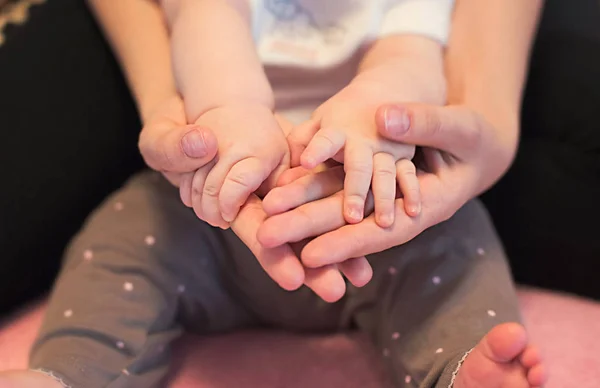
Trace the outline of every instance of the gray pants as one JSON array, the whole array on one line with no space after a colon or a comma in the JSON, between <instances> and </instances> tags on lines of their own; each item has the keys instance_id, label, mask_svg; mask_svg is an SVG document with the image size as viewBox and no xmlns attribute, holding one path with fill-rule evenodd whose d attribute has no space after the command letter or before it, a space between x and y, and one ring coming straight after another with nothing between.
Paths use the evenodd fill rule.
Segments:
<instances>
[{"instance_id":1,"label":"gray pants","mask_svg":"<svg viewBox=\"0 0 600 388\"><path fill-rule=\"evenodd\" d=\"M467 204L453 218L426 231L409 243L368 257L375 271L373 280L361 290L350 286L347 294L339 303L327 304L305 287L293 292L283 291L264 273L249 250L232 232L213 228L196 218L193 212L181 204L177 191L156 173L144 172L135 177L122 189L109 198L90 218L67 252L64 267L56 283L41 331L32 351L30 367L51 373L70 387L92 388L101 387L159 387L168 370L170 345L184 330L206 334L259 325L306 331L327 331L357 328L367 333L379 349L396 385L404 387L447 387L464 354L498 323L520 320L515 292L501 246L485 211L477 201Z\"/></svg>"}]
</instances>

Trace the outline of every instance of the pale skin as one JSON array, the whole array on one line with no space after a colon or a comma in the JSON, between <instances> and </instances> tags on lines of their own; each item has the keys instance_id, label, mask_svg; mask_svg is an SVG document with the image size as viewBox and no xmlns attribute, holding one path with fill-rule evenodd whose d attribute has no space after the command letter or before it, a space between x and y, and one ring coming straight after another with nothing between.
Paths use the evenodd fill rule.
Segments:
<instances>
[{"instance_id":1,"label":"pale skin","mask_svg":"<svg viewBox=\"0 0 600 388\"><path fill-rule=\"evenodd\" d=\"M182 194L185 203L194 209L198 217L214 226L227 228L249 196L271 177L274 181L289 165L289 150L273 114L273 94L254 48L251 32L248 2L239 0L160 0L171 32L171 50L176 83L183 98L188 122L212 128L218 143L218 158L197 171L189 188L192 196ZM303 165L312 169L343 149L346 183L344 213L348 221L355 223L362 219L367 192L372 181L378 223L383 227L392 226L394 217L393 205L397 178L405 198L407 212L415 217L420 212L419 191L414 166L411 162L415 147L391 142L378 136L373 120L375 110L382 103L394 101L414 101L416 96L400 93L401 87L390 87L389 82L396 79L399 86L407 83L397 74L411 77L414 69L423 74L419 67L407 65L407 57L424 66L431 83L440 87L412 87L425 95L417 101L439 104L445 102L441 45L428 39L407 36L382 39L367 53L356 78L343 90L319 108L311 121L296 132L296 136L313 138L302 155ZM420 83L427 85L423 76ZM350 111L352 120L348 121Z\"/></svg>"},{"instance_id":2,"label":"pale skin","mask_svg":"<svg viewBox=\"0 0 600 388\"><path fill-rule=\"evenodd\" d=\"M483 3L478 0L458 0L452 36L445 61L450 107L403 104L382 106L375 112L378 134L390 140L431 147L427 157L435 168L419 176L422 210L418 217L407 216L402 198L395 199L395 222L391 229L381 229L372 215L353 225L347 224L342 213L330 209L342 209L344 186L339 174L331 174L326 180L336 194L315 193L306 206L318 207L325 201L336 201L337 207L322 207L319 228L326 230L302 250L303 261L318 267L330 261L337 263L406 242L426 228L451 216L462 204L494 183L507 168L513 157L518 136L518 112L528 51L540 7L540 1L496 0ZM92 4L121 62L139 106L145 125L140 142L142 153L150 166L164 173L171 182L181 186L197 170L212 160L217 151L217 140L210 127L187 125L182 102L176 97L175 84L170 76L170 61L160 54L168 53L168 36L158 7L145 0L126 2L97 0ZM543 386L546 376L538 351L529 344L524 329L518 324L503 324L487 334L467 358L458 376L455 387L526 388ZM265 270L285 289L294 289L305 283L326 299L339 293L325 281L334 271L311 272L301 265L287 241L275 248L264 247L255 239L267 216L258 198L251 196L232 223L232 228L251 249ZM6 372L0 376L0 387L61 386L38 372ZM281 177L282 183L309 185L319 178L301 173L291 174ZM186 143L185 136L191 133L198 136L193 147ZM133 36L152 44L130 44ZM393 117L407 114L409 125ZM326 257L324 248L329 244L328 253L337 252L332 259ZM275 222L289 212L271 218L268 222ZM309 237L312 233L308 224L303 232ZM488 94L482 87L495 91ZM144 35L135 34L143 28ZM297 204L303 199L295 197Z\"/></svg>"},{"instance_id":3,"label":"pale skin","mask_svg":"<svg viewBox=\"0 0 600 388\"><path fill-rule=\"evenodd\" d=\"M371 186L375 207L375 221L381 227L388 228L393 225L395 216L394 207L397 185L403 198L406 214L412 217L418 216L421 210L419 182L416 178L416 170L412 161L415 151L415 146L390 141L378 135L374 119L378 106L393 102L417 102L440 105L446 102L442 44L424 37L405 35L396 35L380 39L368 50L361 63L356 77L343 89L319 107L308 122L296 128L288 138L291 146L293 164L311 169L331 158L343 164L346 173L345 177L343 214L346 221L355 225L363 219L365 202Z\"/></svg>"}]
</instances>

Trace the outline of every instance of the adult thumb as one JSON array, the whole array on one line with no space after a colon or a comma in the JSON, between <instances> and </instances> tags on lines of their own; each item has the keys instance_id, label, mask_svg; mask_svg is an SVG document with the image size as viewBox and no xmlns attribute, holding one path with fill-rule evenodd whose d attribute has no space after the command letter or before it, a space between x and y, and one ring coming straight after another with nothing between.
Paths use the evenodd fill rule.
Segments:
<instances>
[{"instance_id":1,"label":"adult thumb","mask_svg":"<svg viewBox=\"0 0 600 388\"><path fill-rule=\"evenodd\" d=\"M217 141L212 131L207 128L195 125L188 125L186 126L172 127L166 130L143 128L139 141L139 147L142 155L147 164L152 168L159 171L181 173L194 171L202 167L211 161L217 153L218 149Z\"/></svg>"},{"instance_id":2,"label":"adult thumb","mask_svg":"<svg viewBox=\"0 0 600 388\"><path fill-rule=\"evenodd\" d=\"M445 151L459 158L466 158L479 148L481 141L481 130L485 122L477 113L463 106L438 106L422 104L396 104L382 106L377 110L375 119L379 134L390 140L423 147L428 147Z\"/></svg>"}]
</instances>

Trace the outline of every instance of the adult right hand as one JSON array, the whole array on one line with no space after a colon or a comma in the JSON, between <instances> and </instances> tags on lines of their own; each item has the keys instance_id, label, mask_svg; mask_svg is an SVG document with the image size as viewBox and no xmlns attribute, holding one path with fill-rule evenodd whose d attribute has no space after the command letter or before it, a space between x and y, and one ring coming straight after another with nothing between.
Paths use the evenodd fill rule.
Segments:
<instances>
[{"instance_id":1,"label":"adult right hand","mask_svg":"<svg viewBox=\"0 0 600 388\"><path fill-rule=\"evenodd\" d=\"M343 196L330 190L316 179L302 180L272 192L265 200L265 208L271 217L260 227L259 240L266 248L313 238L302 250L302 263L309 268L341 263L348 259L382 251L409 241L426 229L449 218L468 201L492 185L509 166L515 151L518 124L517 115L507 114L491 104L488 108L483 104L477 109L469 105L439 106L415 104L382 105L375 118L380 135L394 141L422 146L422 162L417 176L421 187L423 209L419 217L408 217L404 211L403 198L396 198L396 220L391 228L383 229L375 223L374 215L370 215L358 224L348 225L341 215Z\"/></svg>"}]
</instances>

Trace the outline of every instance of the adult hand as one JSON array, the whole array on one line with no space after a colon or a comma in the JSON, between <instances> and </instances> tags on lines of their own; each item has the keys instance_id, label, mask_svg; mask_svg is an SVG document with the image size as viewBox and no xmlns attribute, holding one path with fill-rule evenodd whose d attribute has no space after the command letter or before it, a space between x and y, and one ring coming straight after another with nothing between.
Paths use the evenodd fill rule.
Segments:
<instances>
[{"instance_id":1,"label":"adult hand","mask_svg":"<svg viewBox=\"0 0 600 388\"><path fill-rule=\"evenodd\" d=\"M179 188L186 176L191 186L191 174L211 161L217 153L217 142L214 135L209 129L194 125L187 125L183 102L179 95L174 95L159 105L153 113L149 115L140 134L139 143L139 149L146 163L149 167L162 173L173 184Z\"/></svg>"},{"instance_id":2,"label":"adult hand","mask_svg":"<svg viewBox=\"0 0 600 388\"><path fill-rule=\"evenodd\" d=\"M184 203L191 205L191 189L193 176L198 169L211 162L217 152L217 141L210 129L192 125L187 125L183 102L179 96L173 96L160 105L153 114L148 116L140 136L139 147L143 157L149 167L161 172L174 185L179 187ZM345 292L345 284L338 268L332 265L317 269L305 269L301 264L296 253L300 251L300 247L287 244L272 248L264 248L256 239L258 229L266 217L259 198L253 195L242 208L232 227L237 236L247 245L269 276L283 288L287 290L294 290L305 284L326 301L333 302L342 297ZM339 267L354 284L362 285L367 283L372 273L369 266L364 259L350 260Z\"/></svg>"},{"instance_id":3,"label":"adult hand","mask_svg":"<svg viewBox=\"0 0 600 388\"><path fill-rule=\"evenodd\" d=\"M350 282L359 287L364 285L372 278L372 269L364 257L345 261L338 265L326 265L319 268L306 268L301 264L296 252L300 252L305 242L290 244L285 243L275 247L264 247L257 239L257 233L267 216L263 209L262 201L253 194L241 209L238 215L231 225L233 231L251 251L267 274L282 288L291 291L296 289L304 284L315 292L319 297L328 302L334 302L338 300L345 294L346 285L340 271L347 277Z\"/></svg>"},{"instance_id":4,"label":"adult hand","mask_svg":"<svg viewBox=\"0 0 600 388\"><path fill-rule=\"evenodd\" d=\"M302 254L303 264L309 267L318 267L381 251L407 242L428 228L451 217L460 207L494 183L510 165L516 146L516 140L508 134L517 132L504 126L516 125L514 120L495 120L495 127L482 115L466 106L453 106L441 107L413 104L383 106L377 111L376 120L380 134L389 139L423 147L418 166L418 175L422 197L422 211L419 217L408 217L403 210L403 198L396 199L396 220L392 227L385 229L378 226L372 214L359 224L347 225L339 214L342 204L342 196L337 194L299 207L268 219L259 231L260 240L266 247L316 237L304 247ZM293 208L286 203L304 203L302 196L324 197L323 186L307 180L304 190L280 191L281 197L275 200L279 209ZM303 219L305 214L319 214L311 223L298 224L289 229L290 219ZM332 230L319 236L313 236L312 230Z\"/></svg>"}]
</instances>

